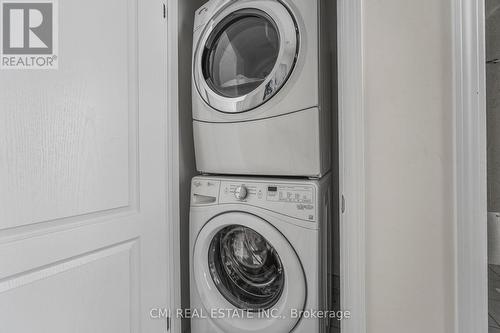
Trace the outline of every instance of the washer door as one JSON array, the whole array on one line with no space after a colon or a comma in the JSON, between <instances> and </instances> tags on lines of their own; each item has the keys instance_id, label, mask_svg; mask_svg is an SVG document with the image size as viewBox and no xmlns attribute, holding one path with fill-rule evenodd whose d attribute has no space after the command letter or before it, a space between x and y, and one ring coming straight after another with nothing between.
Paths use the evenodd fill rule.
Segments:
<instances>
[{"instance_id":1,"label":"washer door","mask_svg":"<svg viewBox=\"0 0 500 333\"><path fill-rule=\"evenodd\" d=\"M198 292L209 316L215 311L216 316L211 318L214 324L226 332L290 332L295 326L300 318L291 318L292 309L299 311L304 309L306 298L306 284L302 267L294 250L282 234L266 221L253 215L239 212L230 212L215 217L206 224L197 237L193 254L193 272ZM226 312L236 309L240 315L231 316Z\"/></svg>"},{"instance_id":2,"label":"washer door","mask_svg":"<svg viewBox=\"0 0 500 333\"><path fill-rule=\"evenodd\" d=\"M218 111L228 113L239 113L248 111L261 105L274 96L285 83L293 69L298 51L298 42L297 27L290 13L284 5L276 0L245 0L232 3L213 17L202 34L194 56L194 66L193 70L195 83L199 93L206 103Z\"/></svg>"}]
</instances>

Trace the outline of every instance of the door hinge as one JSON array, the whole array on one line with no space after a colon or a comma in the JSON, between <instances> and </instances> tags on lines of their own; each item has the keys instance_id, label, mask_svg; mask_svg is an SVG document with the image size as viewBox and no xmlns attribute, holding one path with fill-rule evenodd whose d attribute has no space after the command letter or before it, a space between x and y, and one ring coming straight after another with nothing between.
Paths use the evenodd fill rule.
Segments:
<instances>
[{"instance_id":1,"label":"door hinge","mask_svg":"<svg viewBox=\"0 0 500 333\"><path fill-rule=\"evenodd\" d=\"M168 15L167 10L167 6L164 2L163 4L163 18L167 19L165 18L167 18L167 13Z\"/></svg>"},{"instance_id":2,"label":"door hinge","mask_svg":"<svg viewBox=\"0 0 500 333\"><path fill-rule=\"evenodd\" d=\"M166 330L167 332L170 331L171 325L171 317L169 316L167 317L166 318Z\"/></svg>"}]
</instances>

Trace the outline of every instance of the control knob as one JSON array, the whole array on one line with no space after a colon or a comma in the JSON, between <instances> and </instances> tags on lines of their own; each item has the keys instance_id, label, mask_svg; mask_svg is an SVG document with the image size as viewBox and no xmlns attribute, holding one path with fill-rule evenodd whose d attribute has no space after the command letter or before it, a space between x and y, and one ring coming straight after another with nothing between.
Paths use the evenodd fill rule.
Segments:
<instances>
[{"instance_id":1,"label":"control knob","mask_svg":"<svg viewBox=\"0 0 500 333\"><path fill-rule=\"evenodd\" d=\"M242 185L236 188L234 194L236 199L241 201L247 198L248 194L248 190L247 190L246 186Z\"/></svg>"}]
</instances>

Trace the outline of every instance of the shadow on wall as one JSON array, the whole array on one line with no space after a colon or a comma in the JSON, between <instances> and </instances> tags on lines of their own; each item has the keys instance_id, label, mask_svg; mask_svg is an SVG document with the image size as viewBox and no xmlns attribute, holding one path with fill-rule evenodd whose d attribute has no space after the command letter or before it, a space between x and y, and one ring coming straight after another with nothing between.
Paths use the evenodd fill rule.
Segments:
<instances>
[{"instance_id":1,"label":"shadow on wall","mask_svg":"<svg viewBox=\"0 0 500 333\"><path fill-rule=\"evenodd\" d=\"M179 136L180 148L179 146L180 162L179 168L180 174L180 182L179 186L180 196L180 227L181 247L180 251L181 255L181 290L182 308L187 309L190 307L189 301L190 297L189 280L189 234L189 211L191 180L197 173L196 171L194 149L192 125L192 112L191 108L192 104L191 87L191 61L194 18L196 10L203 5L206 1L202 0L180 0L178 3L178 28L179 52L178 56L179 62L178 66L179 88ZM190 332L190 322L187 318L182 321L182 332Z\"/></svg>"},{"instance_id":2,"label":"shadow on wall","mask_svg":"<svg viewBox=\"0 0 500 333\"><path fill-rule=\"evenodd\" d=\"M500 128L500 63L492 62L496 59L500 59L500 0L486 0L486 58L489 62L486 66L487 92L487 140L488 144L487 148L488 168L488 212L500 212L500 131L497 130Z\"/></svg>"},{"instance_id":3,"label":"shadow on wall","mask_svg":"<svg viewBox=\"0 0 500 333\"><path fill-rule=\"evenodd\" d=\"M500 178L500 131L497 130L500 128L500 0L487 0L485 4L486 8L485 14L486 18L486 58L487 114L487 159L488 181L487 185L488 191L488 261L489 265L488 276L488 303L489 313L488 324L490 333L500 332L500 295L499 291L500 281L500 265L500 222Z\"/></svg>"}]
</instances>

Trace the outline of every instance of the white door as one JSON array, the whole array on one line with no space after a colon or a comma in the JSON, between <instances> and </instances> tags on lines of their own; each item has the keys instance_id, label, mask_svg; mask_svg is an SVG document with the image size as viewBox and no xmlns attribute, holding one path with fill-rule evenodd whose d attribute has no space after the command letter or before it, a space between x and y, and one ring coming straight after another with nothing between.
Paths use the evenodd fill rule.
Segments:
<instances>
[{"instance_id":1,"label":"white door","mask_svg":"<svg viewBox=\"0 0 500 333\"><path fill-rule=\"evenodd\" d=\"M165 47L166 26L161 1L115 0L60 0L59 5L59 70L0 70L0 332L11 333L84 333L165 332L167 320L149 318L151 308L165 308L168 302L167 247L166 189L167 183Z\"/></svg>"}]
</instances>

